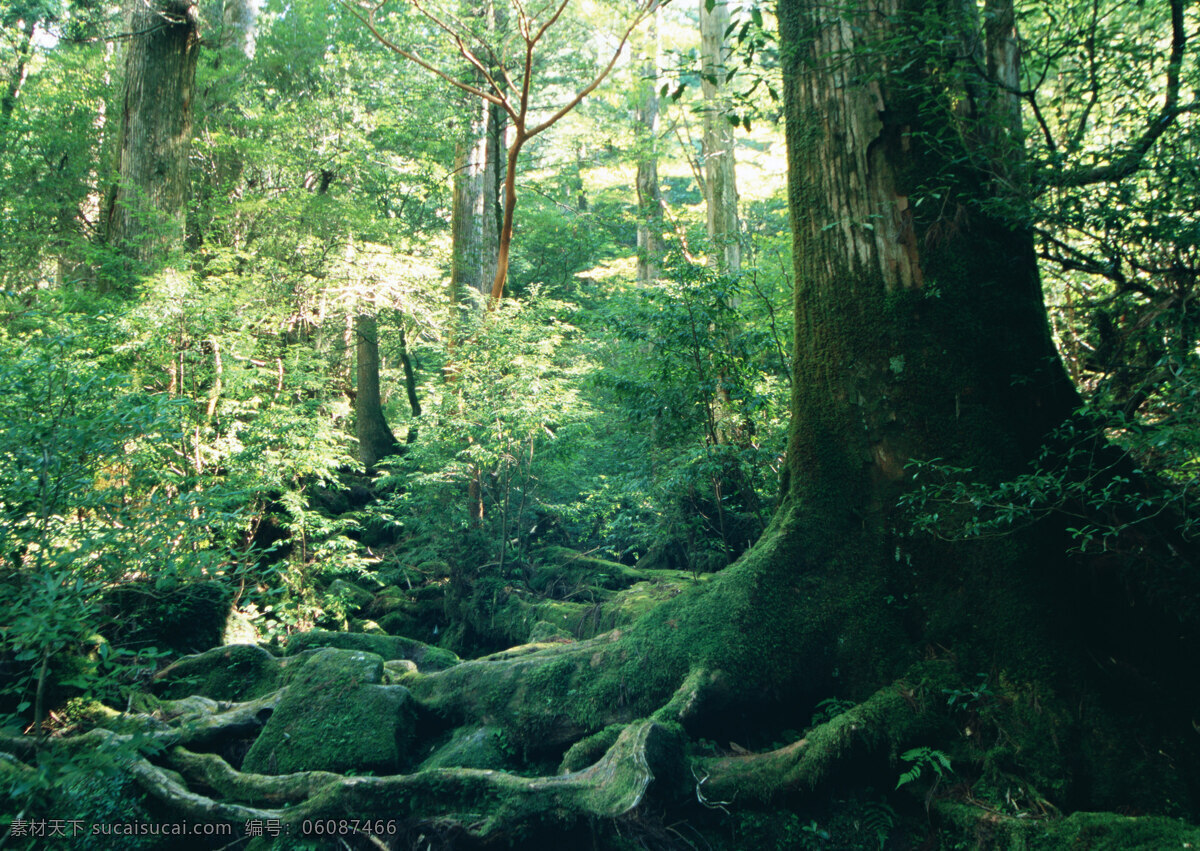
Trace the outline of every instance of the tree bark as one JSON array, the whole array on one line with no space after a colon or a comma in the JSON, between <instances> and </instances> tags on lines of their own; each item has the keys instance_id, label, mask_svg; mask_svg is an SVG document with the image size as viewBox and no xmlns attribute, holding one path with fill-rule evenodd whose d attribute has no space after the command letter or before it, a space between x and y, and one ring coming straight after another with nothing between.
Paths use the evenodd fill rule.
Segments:
<instances>
[{"instance_id":1,"label":"tree bark","mask_svg":"<svg viewBox=\"0 0 1200 851\"><path fill-rule=\"evenodd\" d=\"M970 96L989 82L969 69L939 80L936 69L978 39L966 4L946 8L939 18L941 40L922 41L918 22L889 0L848 11L803 0L784 0L780 8L781 31L793 52L784 76L789 148L789 198L794 232L796 337L793 407L782 511L793 547L825 541L805 563L828 577L830 564L867 565L857 580L886 597L886 564L895 554L912 565L928 620L920 639L974 654L980 662L1033 673L1050 647L1063 580L1038 554L1063 548L1051 532L1012 536L1001 545L932 545L906 537L896 501L911 485L910 460L939 458L992 482L1018 474L1079 403L1050 337L1030 232L1018 221L999 218L987 202L998 191L989 164L978 157L979 134L1006 120ZM870 618L898 630L901 619L860 599L859 612L846 612L849 624ZM860 670L871 654L866 646L855 649L840 670ZM952 580L944 573L952 563L961 571Z\"/></svg>"},{"instance_id":2,"label":"tree bark","mask_svg":"<svg viewBox=\"0 0 1200 851\"><path fill-rule=\"evenodd\" d=\"M136 0L130 20L132 36L127 51L124 107L119 146L119 179L106 213L107 242L137 264L146 265L162 261L182 243L185 223L194 80L200 45L197 7L183 0L163 0L152 5L144 0Z\"/></svg>"},{"instance_id":3,"label":"tree bark","mask_svg":"<svg viewBox=\"0 0 1200 851\"><path fill-rule=\"evenodd\" d=\"M728 50L725 43L731 14L725 0L715 0L709 10L709 0L700 0L701 56L701 72L703 100L703 161L708 234L713 246L717 268L724 273L734 275L741 271L741 251L736 190L734 128L728 119L728 112L722 100L721 93L726 84Z\"/></svg>"},{"instance_id":4,"label":"tree bark","mask_svg":"<svg viewBox=\"0 0 1200 851\"><path fill-rule=\"evenodd\" d=\"M659 132L660 105L659 84L659 26L660 12L656 8L645 30L634 45L635 60L640 66L636 98L635 132L637 159L636 187L638 211L637 232L637 275L640 282L647 283L658 277L663 253L663 204L658 173L657 139Z\"/></svg>"},{"instance_id":5,"label":"tree bark","mask_svg":"<svg viewBox=\"0 0 1200 851\"><path fill-rule=\"evenodd\" d=\"M260 0L224 0L223 11L223 29L221 41L221 48L239 53L247 60L253 60L256 52L257 22L260 9Z\"/></svg>"},{"instance_id":6,"label":"tree bark","mask_svg":"<svg viewBox=\"0 0 1200 851\"><path fill-rule=\"evenodd\" d=\"M488 295L497 270L501 216L500 194L503 169L505 116L502 108L470 94L463 97L465 118L463 131L456 143L452 219L451 304L461 304L470 292ZM497 10L490 4L470 0L465 4L464 15L483 31L493 34L498 28ZM473 67L468 67L471 86L485 86L486 82L481 72Z\"/></svg>"},{"instance_id":7,"label":"tree bark","mask_svg":"<svg viewBox=\"0 0 1200 851\"><path fill-rule=\"evenodd\" d=\"M451 226L452 250L450 285L450 300L452 306L466 302L468 291L479 291L482 282L483 210L484 197L482 167L484 139L473 116L463 137L455 143L454 179Z\"/></svg>"},{"instance_id":8,"label":"tree bark","mask_svg":"<svg viewBox=\"0 0 1200 851\"><path fill-rule=\"evenodd\" d=\"M369 313L359 313L355 321L357 380L355 399L356 430L362 464L369 472L382 458L398 453L401 447L387 423L382 410L379 373L380 367L376 315Z\"/></svg>"}]
</instances>

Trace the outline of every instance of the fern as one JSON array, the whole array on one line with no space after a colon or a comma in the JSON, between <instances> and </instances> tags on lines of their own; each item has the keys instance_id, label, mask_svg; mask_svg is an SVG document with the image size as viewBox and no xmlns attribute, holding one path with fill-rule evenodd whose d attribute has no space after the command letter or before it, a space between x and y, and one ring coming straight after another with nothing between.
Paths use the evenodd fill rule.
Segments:
<instances>
[{"instance_id":1,"label":"fern","mask_svg":"<svg viewBox=\"0 0 1200 851\"><path fill-rule=\"evenodd\" d=\"M901 775L895 788L899 788L920 778L925 768L928 768L936 774L939 780L952 770L949 756L942 751L926 747L918 747L901 754L901 758L912 765Z\"/></svg>"},{"instance_id":2,"label":"fern","mask_svg":"<svg viewBox=\"0 0 1200 851\"><path fill-rule=\"evenodd\" d=\"M892 807L884 801L867 801L863 807L862 827L868 832L874 835L878 843L879 850L884 848L896 822L896 814Z\"/></svg>"}]
</instances>

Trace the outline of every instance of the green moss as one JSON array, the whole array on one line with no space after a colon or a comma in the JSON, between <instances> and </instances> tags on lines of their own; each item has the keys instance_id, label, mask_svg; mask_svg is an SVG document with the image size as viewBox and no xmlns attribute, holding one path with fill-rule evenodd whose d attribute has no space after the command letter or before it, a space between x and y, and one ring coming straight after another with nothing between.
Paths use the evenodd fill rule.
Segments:
<instances>
[{"instance_id":1,"label":"green moss","mask_svg":"<svg viewBox=\"0 0 1200 851\"><path fill-rule=\"evenodd\" d=\"M387 614L380 617L377 622L382 629L389 635L408 637L415 635L424 635L430 631L423 626L418 615L414 604L409 603L394 609Z\"/></svg>"},{"instance_id":2,"label":"green moss","mask_svg":"<svg viewBox=\"0 0 1200 851\"><path fill-rule=\"evenodd\" d=\"M156 692L165 698L176 699L198 694L217 700L230 701L247 701L266 695L279 687L282 674L282 667L279 659L257 645L241 644L215 648L200 654L184 657L159 673Z\"/></svg>"},{"instance_id":3,"label":"green moss","mask_svg":"<svg viewBox=\"0 0 1200 851\"><path fill-rule=\"evenodd\" d=\"M370 592L354 584L341 579L335 579L326 591L329 595L342 601L345 605L348 613L358 612L371 604L375 596Z\"/></svg>"},{"instance_id":4,"label":"green moss","mask_svg":"<svg viewBox=\"0 0 1200 851\"><path fill-rule=\"evenodd\" d=\"M281 774L309 770L320 770L356 773L394 773L400 770L410 746L416 711L407 688L382 685L384 661L380 656L359 651L328 648L315 653L296 674L264 728L245 757L244 770L252 773Z\"/></svg>"},{"instance_id":5,"label":"green moss","mask_svg":"<svg viewBox=\"0 0 1200 851\"><path fill-rule=\"evenodd\" d=\"M624 588L638 582L657 582L666 581L689 584L702 580L688 572L673 570L649 570L580 554L566 547L553 546L538 550L534 556L539 563L535 568L529 583L533 590L543 592L557 589L574 590L582 587L612 590Z\"/></svg>"},{"instance_id":6,"label":"green moss","mask_svg":"<svg viewBox=\"0 0 1200 851\"><path fill-rule=\"evenodd\" d=\"M826 776L850 754L892 754L904 746L925 739L933 740L946 732L944 720L932 705L940 702L942 686L951 678L948 666L935 663L924 663L913 668L905 679L880 689L868 699L808 731L803 738L770 752L704 759L700 761L708 778L707 794L721 800L768 801L785 790L808 790L816 788Z\"/></svg>"},{"instance_id":7,"label":"green moss","mask_svg":"<svg viewBox=\"0 0 1200 851\"><path fill-rule=\"evenodd\" d=\"M575 637L562 626L544 621L537 621L529 633L528 643L546 643L563 640L571 640Z\"/></svg>"},{"instance_id":8,"label":"green moss","mask_svg":"<svg viewBox=\"0 0 1200 851\"><path fill-rule=\"evenodd\" d=\"M466 727L455 730L450 740L436 750L421 764L420 769L457 767L481 769L504 770L512 767L514 754L512 745L506 733L501 728L485 725L477 727Z\"/></svg>"},{"instance_id":9,"label":"green moss","mask_svg":"<svg viewBox=\"0 0 1200 851\"><path fill-rule=\"evenodd\" d=\"M186 583L164 590L148 582L128 583L106 590L102 597L102 606L113 623L106 636L116 644L150 645L185 653L200 652L221 644L222 635L231 607L232 590L217 582L199 581Z\"/></svg>"},{"instance_id":10,"label":"green moss","mask_svg":"<svg viewBox=\"0 0 1200 851\"><path fill-rule=\"evenodd\" d=\"M943 834L970 843L970 847L979 851L1162 851L1200 847L1200 828L1182 821L1156 816L1131 817L1108 813L1078 812L1062 819L1033 820L1000 816L992 811L956 802L943 801L934 805Z\"/></svg>"},{"instance_id":11,"label":"green moss","mask_svg":"<svg viewBox=\"0 0 1200 851\"><path fill-rule=\"evenodd\" d=\"M1075 813L1058 823L1030 844L1031 849L1045 850L1067 848L1077 851L1154 851L1161 849L1180 849L1200 846L1200 828L1177 820L1153 816L1131 817L1108 813Z\"/></svg>"},{"instance_id":12,"label":"green moss","mask_svg":"<svg viewBox=\"0 0 1200 851\"><path fill-rule=\"evenodd\" d=\"M411 603L410 594L403 589L395 586L388 586L374 596L367 610L372 617L378 618L403 608Z\"/></svg>"},{"instance_id":13,"label":"green moss","mask_svg":"<svg viewBox=\"0 0 1200 851\"><path fill-rule=\"evenodd\" d=\"M622 724L612 724L593 734L584 738L572 745L564 755L559 768L560 773L578 771L596 762L610 749L626 726Z\"/></svg>"},{"instance_id":14,"label":"green moss","mask_svg":"<svg viewBox=\"0 0 1200 851\"><path fill-rule=\"evenodd\" d=\"M331 647L376 654L387 660L408 659L416 663L423 670L442 670L458 663L458 657L449 651L400 636L359 634L314 630L292 636L289 640L286 653L290 656L311 648Z\"/></svg>"}]
</instances>

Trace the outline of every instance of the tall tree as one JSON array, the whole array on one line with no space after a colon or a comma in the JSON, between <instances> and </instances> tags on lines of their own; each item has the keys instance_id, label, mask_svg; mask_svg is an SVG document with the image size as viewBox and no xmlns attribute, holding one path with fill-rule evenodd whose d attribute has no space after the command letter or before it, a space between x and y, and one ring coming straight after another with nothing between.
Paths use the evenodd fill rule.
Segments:
<instances>
[{"instance_id":1,"label":"tall tree","mask_svg":"<svg viewBox=\"0 0 1200 851\"><path fill-rule=\"evenodd\" d=\"M730 26L730 12L726 0L700 0L701 70L703 101L703 136L702 147L708 232L716 257L716 265L724 273L737 275L741 268L741 258L735 165L735 129L728 119L721 92L728 85L727 48L726 41Z\"/></svg>"},{"instance_id":2,"label":"tall tree","mask_svg":"<svg viewBox=\"0 0 1200 851\"><path fill-rule=\"evenodd\" d=\"M517 194L517 168L521 151L530 140L556 124L573 110L604 81L615 66L633 32L659 4L658 0L641 0L632 11L606 64L560 106L549 107L550 116L540 119L534 114L538 107L533 101L536 60L547 35L561 19L570 0L534 9L514 0L517 63L510 67L501 59L506 52L505 45L493 45L453 18L439 16L419 0L410 0L411 4L427 22L446 35L462 57L482 74L486 84L476 86L457 78L384 33L378 17L388 1L383 0L362 10L347 6L389 50L431 72L446 82L503 110L511 128L503 186L503 216L500 229L496 273L491 286L490 299L493 305L503 297L507 280Z\"/></svg>"},{"instance_id":3,"label":"tall tree","mask_svg":"<svg viewBox=\"0 0 1200 851\"><path fill-rule=\"evenodd\" d=\"M489 148L488 143L489 104L471 97L467 125L455 148L452 224L451 302L456 303L465 300L467 291L490 291L490 282L485 273L486 256L493 253L486 241L485 228L490 206L495 207L497 198L489 198L485 190Z\"/></svg>"},{"instance_id":4,"label":"tall tree","mask_svg":"<svg viewBox=\"0 0 1200 851\"><path fill-rule=\"evenodd\" d=\"M252 60L256 54L257 25L260 8L260 0L225 0L223 7L222 20L223 27L221 45L224 49L237 51L248 60Z\"/></svg>"},{"instance_id":5,"label":"tall tree","mask_svg":"<svg viewBox=\"0 0 1200 851\"><path fill-rule=\"evenodd\" d=\"M464 120L461 136L456 142L454 169L454 193L452 213L452 243L451 298L453 303L462 302L468 291L489 294L495 277L499 251L499 232L503 213L500 197L504 155L505 114L499 106L472 94L462 93ZM499 23L499 9L491 3L468 0L463 17L477 31L495 36ZM475 86L487 86L484 72L467 62L465 79ZM489 60L488 73L496 74L495 63Z\"/></svg>"},{"instance_id":6,"label":"tall tree","mask_svg":"<svg viewBox=\"0 0 1200 851\"><path fill-rule=\"evenodd\" d=\"M356 432L359 445L360 461L369 472L383 458L397 453L401 448L385 418L382 407L380 388L380 361L377 318L374 313L362 312L357 315L354 322L356 359L356 389L354 401Z\"/></svg>"},{"instance_id":7,"label":"tall tree","mask_svg":"<svg viewBox=\"0 0 1200 851\"><path fill-rule=\"evenodd\" d=\"M658 276L663 252L663 203L658 172L658 139L660 119L659 77L660 73L659 38L660 11L656 8L646 28L634 42L634 51L639 77L636 89L635 137L637 168L635 185L637 196L638 217L637 221L638 279L643 282L649 282Z\"/></svg>"},{"instance_id":8,"label":"tall tree","mask_svg":"<svg viewBox=\"0 0 1200 851\"><path fill-rule=\"evenodd\" d=\"M108 242L136 262L149 263L160 260L183 241L188 183L188 155L191 138L193 90L200 43L197 6L185 0L135 0L130 17L131 38L127 50L122 122L120 131L118 181L106 211L106 234Z\"/></svg>"}]
</instances>

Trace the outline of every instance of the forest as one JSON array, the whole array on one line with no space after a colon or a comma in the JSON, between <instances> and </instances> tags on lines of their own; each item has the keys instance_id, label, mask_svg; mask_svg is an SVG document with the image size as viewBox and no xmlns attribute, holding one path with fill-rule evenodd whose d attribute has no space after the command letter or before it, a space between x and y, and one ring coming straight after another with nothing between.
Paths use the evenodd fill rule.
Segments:
<instances>
[{"instance_id":1,"label":"forest","mask_svg":"<svg viewBox=\"0 0 1200 851\"><path fill-rule=\"evenodd\" d=\"M1148 851L1200 847L1200 532L1194 506L1200 468L1200 7L1183 0L437 0L0 0L0 848L540 849Z\"/></svg>"}]
</instances>

